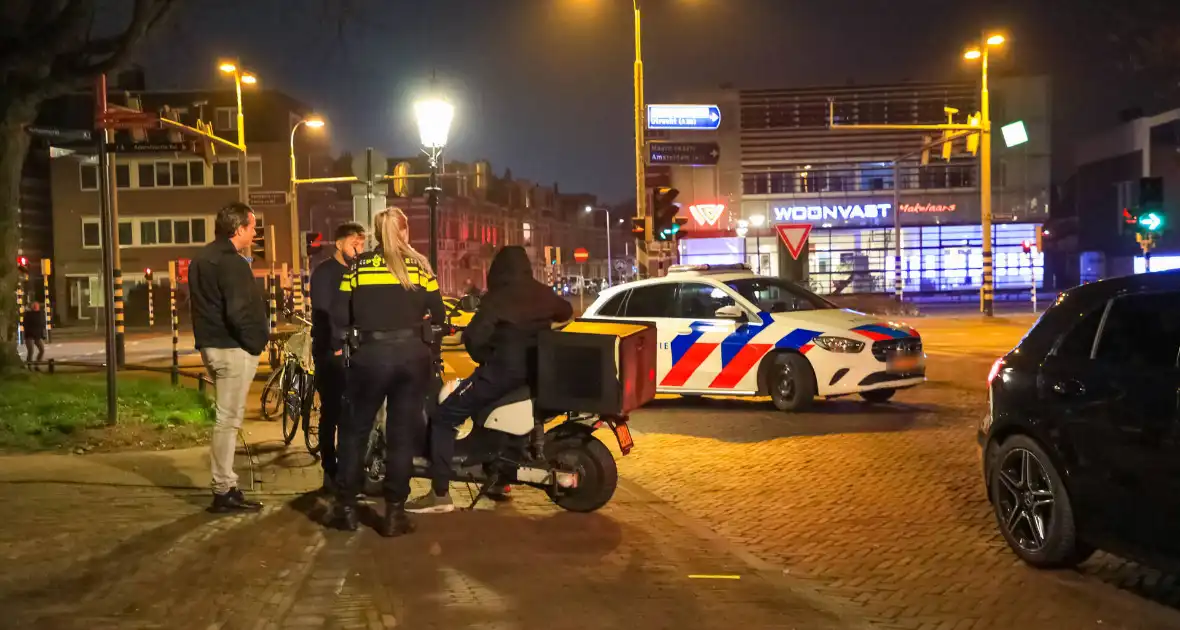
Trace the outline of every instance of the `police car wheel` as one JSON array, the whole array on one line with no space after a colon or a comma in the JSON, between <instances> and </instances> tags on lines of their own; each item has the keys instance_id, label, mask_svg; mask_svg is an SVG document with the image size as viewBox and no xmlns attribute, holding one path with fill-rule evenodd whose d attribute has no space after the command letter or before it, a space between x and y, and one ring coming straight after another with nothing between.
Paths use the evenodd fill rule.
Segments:
<instances>
[{"instance_id":1,"label":"police car wheel","mask_svg":"<svg viewBox=\"0 0 1180 630\"><path fill-rule=\"evenodd\" d=\"M896 390L891 388L879 389L860 392L859 395L866 401L870 403L884 403L890 400L896 392Z\"/></svg>"},{"instance_id":2,"label":"police car wheel","mask_svg":"<svg viewBox=\"0 0 1180 630\"><path fill-rule=\"evenodd\" d=\"M786 353L776 356L768 374L767 387L773 404L779 411L802 411L810 407L816 394L816 386L814 374L809 362L801 355Z\"/></svg>"}]
</instances>

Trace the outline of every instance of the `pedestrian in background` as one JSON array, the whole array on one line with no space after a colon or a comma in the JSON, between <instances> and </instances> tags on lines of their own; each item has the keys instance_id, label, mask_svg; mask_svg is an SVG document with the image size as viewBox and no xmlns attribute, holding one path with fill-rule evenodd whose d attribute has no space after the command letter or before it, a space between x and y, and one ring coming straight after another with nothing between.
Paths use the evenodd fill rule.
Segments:
<instances>
[{"instance_id":1,"label":"pedestrian in background","mask_svg":"<svg viewBox=\"0 0 1180 630\"><path fill-rule=\"evenodd\" d=\"M216 419L211 442L211 466L213 499L210 512L256 511L261 509L261 503L247 500L237 486L238 478L233 469L238 434L243 420L247 396L258 366L259 358L269 339L268 321L265 304L248 261L239 252L248 251L256 230L256 215L248 205L236 202L221 208L215 219L215 240L202 248L192 260L189 272L191 315L195 343L216 389Z\"/></svg>"},{"instance_id":2,"label":"pedestrian in background","mask_svg":"<svg viewBox=\"0 0 1180 630\"><path fill-rule=\"evenodd\" d=\"M366 239L364 226L355 222L341 224L335 231L335 253L317 266L310 277L312 353L315 367L315 385L320 397L319 440L324 493L334 494L337 470L336 441L338 425L344 408L345 369L342 351L344 331L333 329L332 314L334 302L342 296L340 286L349 267L364 250Z\"/></svg>"},{"instance_id":3,"label":"pedestrian in background","mask_svg":"<svg viewBox=\"0 0 1180 630\"><path fill-rule=\"evenodd\" d=\"M361 492L365 450L377 411L386 402L385 494L386 511L378 533L388 537L410 533L414 528L405 511L416 447L425 412L426 399L431 377L433 332L430 325L445 325L446 315L438 285L428 261L409 245L408 221L400 209L389 208L374 217L378 248L359 257L341 282L342 296L333 303L335 327L342 331L357 329L359 346L348 362L347 379L348 411L340 427L338 488L333 519L341 529L354 530L358 528L357 496Z\"/></svg>"},{"instance_id":4,"label":"pedestrian in background","mask_svg":"<svg viewBox=\"0 0 1180 630\"><path fill-rule=\"evenodd\" d=\"M41 310L41 302L32 301L28 309L24 311L22 321L24 333L24 341L26 349L26 366L30 369L39 369L31 364L34 362L33 355L34 346L38 351L35 361L39 363L43 360L45 351L44 340L46 325L45 313Z\"/></svg>"}]
</instances>

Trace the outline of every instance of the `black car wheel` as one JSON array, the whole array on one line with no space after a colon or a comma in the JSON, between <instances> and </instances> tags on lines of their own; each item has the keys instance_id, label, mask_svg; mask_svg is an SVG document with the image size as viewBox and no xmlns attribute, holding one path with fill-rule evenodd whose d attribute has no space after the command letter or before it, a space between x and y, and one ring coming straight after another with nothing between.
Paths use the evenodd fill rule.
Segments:
<instances>
[{"instance_id":1,"label":"black car wheel","mask_svg":"<svg viewBox=\"0 0 1180 630\"><path fill-rule=\"evenodd\" d=\"M1001 532L1012 550L1026 562L1036 567L1049 568L1075 565L1088 555L1088 548L1078 544L1075 519L1071 502L1061 477L1049 456L1037 442L1024 435L1014 435L993 450L989 467L989 482L994 513Z\"/></svg>"},{"instance_id":2,"label":"black car wheel","mask_svg":"<svg viewBox=\"0 0 1180 630\"><path fill-rule=\"evenodd\" d=\"M813 404L816 393L816 386L814 374L809 362L802 355L785 353L775 357L767 378L767 387L773 404L779 411L804 411Z\"/></svg>"}]
</instances>

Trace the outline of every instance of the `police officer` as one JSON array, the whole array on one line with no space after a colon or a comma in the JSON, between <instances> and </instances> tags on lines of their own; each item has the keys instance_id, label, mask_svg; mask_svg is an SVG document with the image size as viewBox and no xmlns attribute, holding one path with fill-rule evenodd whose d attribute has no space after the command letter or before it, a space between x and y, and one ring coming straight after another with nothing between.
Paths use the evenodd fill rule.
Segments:
<instances>
[{"instance_id":1,"label":"police officer","mask_svg":"<svg viewBox=\"0 0 1180 630\"><path fill-rule=\"evenodd\" d=\"M333 520L338 527L352 531L358 529L357 498L362 489L364 453L377 411L386 402L386 472L384 484L386 511L378 532L387 537L413 532L413 526L404 509L409 493L415 442L424 414L432 363L430 326L445 324L445 310L434 274L425 258L408 244L408 222L401 210L391 207L374 217L378 248L357 258L341 282L341 297L333 302L333 319L340 330L357 330L358 347L348 362L346 395L349 407L340 426L337 489Z\"/></svg>"}]
</instances>

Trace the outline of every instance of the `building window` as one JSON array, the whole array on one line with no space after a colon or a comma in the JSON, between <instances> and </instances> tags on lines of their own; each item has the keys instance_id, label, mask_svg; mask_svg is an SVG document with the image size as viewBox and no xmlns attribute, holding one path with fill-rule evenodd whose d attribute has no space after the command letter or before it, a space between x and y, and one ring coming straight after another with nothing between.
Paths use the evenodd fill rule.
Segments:
<instances>
[{"instance_id":1,"label":"building window","mask_svg":"<svg viewBox=\"0 0 1180 630\"><path fill-rule=\"evenodd\" d=\"M117 188L131 188L131 172L129 164L124 163L122 164L117 164L115 169L116 173L116 184Z\"/></svg>"},{"instance_id":2,"label":"building window","mask_svg":"<svg viewBox=\"0 0 1180 630\"><path fill-rule=\"evenodd\" d=\"M135 247L185 245L199 245L207 243L207 217L184 217L180 218L134 218L119 221L119 244L120 248ZM82 247L88 249L92 249L101 247L101 226L98 218L85 218L83 222Z\"/></svg>"},{"instance_id":3,"label":"building window","mask_svg":"<svg viewBox=\"0 0 1180 630\"><path fill-rule=\"evenodd\" d=\"M98 169L96 164L80 163L80 172L81 190L86 191L98 190L99 186L98 179Z\"/></svg>"},{"instance_id":4,"label":"building window","mask_svg":"<svg viewBox=\"0 0 1180 630\"><path fill-rule=\"evenodd\" d=\"M118 237L117 241L120 246L124 246L133 244L133 222L130 220L120 220L118 227Z\"/></svg>"},{"instance_id":5,"label":"building window","mask_svg":"<svg viewBox=\"0 0 1180 630\"><path fill-rule=\"evenodd\" d=\"M155 181L157 186L164 187L169 187L172 185L171 174L171 165L167 162L155 162Z\"/></svg>"},{"instance_id":6,"label":"building window","mask_svg":"<svg viewBox=\"0 0 1180 630\"><path fill-rule=\"evenodd\" d=\"M218 107L215 112L215 129L218 131L237 131L237 112L236 107Z\"/></svg>"},{"instance_id":7,"label":"building window","mask_svg":"<svg viewBox=\"0 0 1180 630\"><path fill-rule=\"evenodd\" d=\"M213 164L213 186L237 186L239 182L238 174L239 170L239 161L235 158L226 161ZM250 158L248 164L248 170L250 177L249 185L253 187L262 187L262 174L261 159Z\"/></svg>"},{"instance_id":8,"label":"building window","mask_svg":"<svg viewBox=\"0 0 1180 630\"><path fill-rule=\"evenodd\" d=\"M174 162L169 165L171 170L171 178L173 186L184 187L189 186L189 165L184 162Z\"/></svg>"},{"instance_id":9,"label":"building window","mask_svg":"<svg viewBox=\"0 0 1180 630\"><path fill-rule=\"evenodd\" d=\"M522 223L523 239L523 244L526 246L532 246L532 228L529 222Z\"/></svg>"},{"instance_id":10,"label":"building window","mask_svg":"<svg viewBox=\"0 0 1180 630\"><path fill-rule=\"evenodd\" d=\"M98 220L84 220L82 227L82 244L83 248L98 248L101 246L100 225Z\"/></svg>"},{"instance_id":11,"label":"building window","mask_svg":"<svg viewBox=\"0 0 1180 630\"><path fill-rule=\"evenodd\" d=\"M151 163L139 163L137 166L138 180L138 188L149 188L154 187L156 183L155 179L155 166Z\"/></svg>"},{"instance_id":12,"label":"building window","mask_svg":"<svg viewBox=\"0 0 1180 630\"><path fill-rule=\"evenodd\" d=\"M189 176L189 186L205 186L205 166L203 162L195 161L188 162Z\"/></svg>"}]
</instances>

